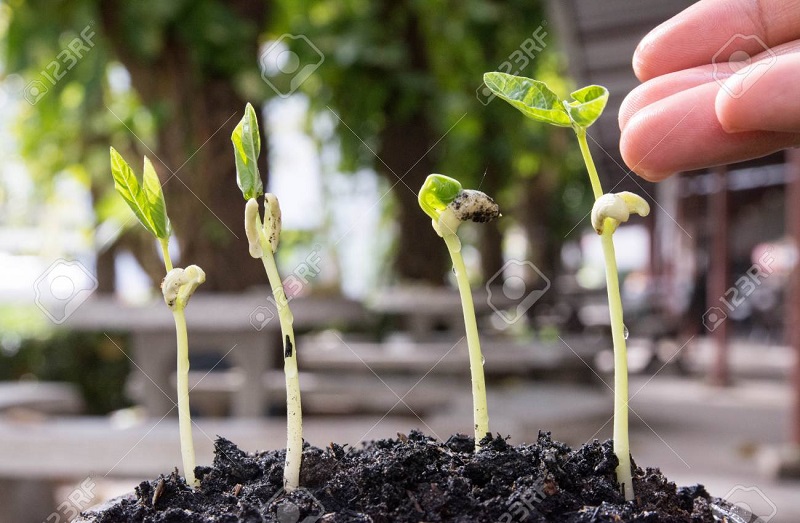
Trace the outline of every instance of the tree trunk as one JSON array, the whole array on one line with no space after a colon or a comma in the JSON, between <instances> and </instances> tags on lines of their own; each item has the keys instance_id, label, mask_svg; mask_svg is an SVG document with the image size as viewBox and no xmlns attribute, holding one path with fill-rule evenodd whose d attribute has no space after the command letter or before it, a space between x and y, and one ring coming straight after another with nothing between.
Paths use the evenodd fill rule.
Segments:
<instances>
[{"instance_id":1,"label":"tree trunk","mask_svg":"<svg viewBox=\"0 0 800 523\"><path fill-rule=\"evenodd\" d=\"M558 267L558 260L562 239L558 237L548 225L550 221L548 215L554 204L553 200L558 174L548 162L543 162L542 168L535 177L522 181L521 194L525 195L520 200L516 213L525 229L529 245L529 259L553 284ZM540 301L545 302L555 301L556 293L552 291L544 294ZM555 202L556 206L561 202Z\"/></svg>"},{"instance_id":2,"label":"tree trunk","mask_svg":"<svg viewBox=\"0 0 800 523\"><path fill-rule=\"evenodd\" d=\"M397 106L397 100L409 94L401 91L402 79L398 78L394 87L397 91L387 98L388 102L384 110L388 123L380 134L379 161L379 170L394 187L394 193L399 206L399 237L398 250L394 263L396 273L401 280L413 280L438 285L442 285L449 261L445 245L432 229L430 219L419 207L417 194L427 176L432 173L435 162L430 150L436 140L427 107L428 95L424 91L417 94L416 103L412 111L401 113ZM402 38L407 43L408 49L409 70L425 75L430 74L426 45L420 30L420 22L415 14L411 13L406 1L388 0L383 5L383 19L404 22Z\"/></svg>"},{"instance_id":3,"label":"tree trunk","mask_svg":"<svg viewBox=\"0 0 800 523\"><path fill-rule=\"evenodd\" d=\"M151 152L143 145L144 152L151 158L162 181L168 210L180 250L180 259L174 260L177 266L198 265L206 271L207 279L201 290L235 292L264 281L263 268L249 257L247 243L242 226L245 203L237 186L230 135L242 114L246 102L236 92L231 79L203 69L179 37L178 21L164 28L164 47L155 59L145 60L130 50L121 30L116 1L106 1L101 4L102 20L106 35L117 57L128 69L133 87L148 107L159 109L161 118L158 135L158 143ZM229 8L245 20L263 20L266 15L266 2L229 1ZM252 45L253 64L256 68L257 44L254 38ZM131 163L139 170L140 160L131 158ZM266 162L262 154L261 169L266 174ZM262 131L262 143L267 143Z\"/></svg>"},{"instance_id":4,"label":"tree trunk","mask_svg":"<svg viewBox=\"0 0 800 523\"><path fill-rule=\"evenodd\" d=\"M495 220L481 225L482 232L480 246L481 262L482 278L484 282L491 278L501 270L504 264L502 244L503 236L500 230L498 221Z\"/></svg>"},{"instance_id":5,"label":"tree trunk","mask_svg":"<svg viewBox=\"0 0 800 523\"><path fill-rule=\"evenodd\" d=\"M443 240L436 235L431 226L431 220L419 207L417 194L427 176L433 170L433 161L426 153L432 143L431 132L423 110L419 110L410 121L389 123L381 134L381 145L379 156L388 167L381 171L392 184L396 183L393 191L399 205L399 235L398 250L395 260L395 268L400 279L420 281L440 286L443 282L447 266L447 253Z\"/></svg>"},{"instance_id":6,"label":"tree trunk","mask_svg":"<svg viewBox=\"0 0 800 523\"><path fill-rule=\"evenodd\" d=\"M116 275L115 266L116 242L98 253L96 261L96 273L98 285L97 290L98 293L113 293L115 289L115 281Z\"/></svg>"},{"instance_id":7,"label":"tree trunk","mask_svg":"<svg viewBox=\"0 0 800 523\"><path fill-rule=\"evenodd\" d=\"M484 192L492 198L497 198L500 190L512 172L511 158L503 144L497 143L498 137L503 136L503 120L498 116L488 116L483 131L483 143L490 145L486 149L489 155L487 158L486 175L482 177L478 189ZM503 237L500 228L500 220L494 220L481 225L480 249L482 274L484 282L491 278L501 270L504 264L502 245ZM503 205L499 210L504 213ZM505 214L511 214L506 209Z\"/></svg>"}]
</instances>

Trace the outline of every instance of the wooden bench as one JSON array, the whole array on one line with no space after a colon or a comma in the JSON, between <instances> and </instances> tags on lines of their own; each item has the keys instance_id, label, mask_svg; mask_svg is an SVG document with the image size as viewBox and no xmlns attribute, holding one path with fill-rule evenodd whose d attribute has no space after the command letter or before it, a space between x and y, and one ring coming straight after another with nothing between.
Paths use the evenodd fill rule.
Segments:
<instances>
[{"instance_id":1,"label":"wooden bench","mask_svg":"<svg viewBox=\"0 0 800 523\"><path fill-rule=\"evenodd\" d=\"M198 294L191 299L186 312L191 357L206 354L226 359L245 376L240 388L233 393L232 412L235 417L256 417L264 415L267 409L267 394L261 385L261 378L267 370L277 368L282 360L282 343L275 305L265 288L263 291L233 295ZM82 304L62 326L68 329L97 332L110 331L131 333L131 360L135 366L130 377L132 387L138 394L135 399L146 408L150 416L158 418L168 413L174 414L175 389L169 382L175 368L175 333L172 315L161 299L144 306L129 306L109 297L97 297ZM295 328L299 331L364 324L367 320L366 312L358 302L337 297L299 297L291 301Z\"/></svg>"},{"instance_id":2,"label":"wooden bench","mask_svg":"<svg viewBox=\"0 0 800 523\"><path fill-rule=\"evenodd\" d=\"M434 287L422 285L406 285L386 288L376 293L366 301L367 308L374 313L398 321L398 327L406 329L416 341L428 341L436 330L443 327L450 335L462 331L464 327L461 301L458 289L446 287ZM479 321L495 313L495 308L506 308L514 304L501 293L492 292L491 301L486 287L480 287L473 290L472 296L476 316Z\"/></svg>"},{"instance_id":3,"label":"wooden bench","mask_svg":"<svg viewBox=\"0 0 800 523\"><path fill-rule=\"evenodd\" d=\"M17 382L0 382L0 412L16 409L24 409L46 414L78 414L83 411L84 405L79 392L74 384L57 382L15 381Z\"/></svg>"},{"instance_id":4,"label":"wooden bench","mask_svg":"<svg viewBox=\"0 0 800 523\"><path fill-rule=\"evenodd\" d=\"M300 372L303 410L305 415L359 415L389 412L398 402L397 394L402 397L415 383L407 378L387 375L380 378L370 374L341 372L332 373L320 372ZM223 417L229 414L233 397L243 385L244 375L237 368L227 371L206 373L197 371L190 372L189 378L192 411L204 417ZM445 406L452 391L452 380L438 376L421 382L404 400L410 409L420 415L428 414ZM270 406L280 411L285 403L285 378L282 371L273 370L266 373L262 381Z\"/></svg>"},{"instance_id":5,"label":"wooden bench","mask_svg":"<svg viewBox=\"0 0 800 523\"><path fill-rule=\"evenodd\" d=\"M422 375L428 373L436 375L468 375L469 369L467 340L463 338L457 342L392 342L379 343L360 341L350 341L334 337L320 338L314 341L303 340L303 351L298 353L301 368L311 371L325 371L405 374ZM591 367L595 354L611 345L610 341L591 337L576 336L545 342L539 341L521 342L500 338L481 338L482 351L485 358L484 369L487 376L527 376L548 375L552 377L571 377L591 381L593 374Z\"/></svg>"}]
</instances>

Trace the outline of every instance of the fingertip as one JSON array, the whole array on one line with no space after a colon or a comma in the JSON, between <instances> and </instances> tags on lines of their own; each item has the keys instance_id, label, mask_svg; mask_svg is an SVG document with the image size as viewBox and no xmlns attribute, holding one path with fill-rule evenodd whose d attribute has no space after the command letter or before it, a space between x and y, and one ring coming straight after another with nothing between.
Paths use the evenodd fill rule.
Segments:
<instances>
[{"instance_id":1,"label":"fingertip","mask_svg":"<svg viewBox=\"0 0 800 523\"><path fill-rule=\"evenodd\" d=\"M638 114L633 114L626 124L621 130L620 145L620 152L623 160L630 170L638 175L648 181L658 181L667 175L656 170L644 163L647 159L647 154L643 154L643 145L640 138L641 134L641 118L637 118Z\"/></svg>"},{"instance_id":2,"label":"fingertip","mask_svg":"<svg viewBox=\"0 0 800 523\"><path fill-rule=\"evenodd\" d=\"M643 103L642 99L648 87L648 84L641 84L629 92L624 98L620 106L618 114L618 124L621 131L626 127L629 121L646 103Z\"/></svg>"},{"instance_id":3,"label":"fingertip","mask_svg":"<svg viewBox=\"0 0 800 523\"><path fill-rule=\"evenodd\" d=\"M651 59L649 59L650 49L655 38L653 35L657 28L656 28L645 36L638 44L633 54L632 61L632 69L637 78L643 83L654 76L650 70Z\"/></svg>"},{"instance_id":4,"label":"fingertip","mask_svg":"<svg viewBox=\"0 0 800 523\"><path fill-rule=\"evenodd\" d=\"M727 133L734 133L743 131L739 117L739 113L736 109L736 98L732 97L725 88L721 88L715 98L714 108L717 119L722 129Z\"/></svg>"},{"instance_id":5,"label":"fingertip","mask_svg":"<svg viewBox=\"0 0 800 523\"><path fill-rule=\"evenodd\" d=\"M651 182L655 183L660 182L670 177L676 173L669 171L661 171L641 170L639 171L633 171L639 176L645 180Z\"/></svg>"}]
</instances>

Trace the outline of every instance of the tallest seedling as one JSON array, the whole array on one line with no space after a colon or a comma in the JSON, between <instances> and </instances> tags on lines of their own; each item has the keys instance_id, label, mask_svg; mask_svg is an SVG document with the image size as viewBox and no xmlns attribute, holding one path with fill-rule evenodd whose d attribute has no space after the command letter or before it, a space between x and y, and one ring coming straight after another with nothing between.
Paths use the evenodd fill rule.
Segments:
<instances>
[{"instance_id":1,"label":"tallest seedling","mask_svg":"<svg viewBox=\"0 0 800 523\"><path fill-rule=\"evenodd\" d=\"M232 133L238 185L247 201L245 209L245 229L249 245L249 252L252 257L262 259L277 307L284 346L284 368L287 397L287 441L284 471L284 488L289 492L299 486L303 442L302 431L302 413L295 338L293 328L293 319L275 261L274 254L278 246L281 227L281 213L277 198L272 194L265 194L257 165L261 145L256 114L252 106L248 103L243 117ZM258 198L264 194L264 217L262 225Z\"/></svg>"},{"instance_id":2,"label":"tallest seedling","mask_svg":"<svg viewBox=\"0 0 800 523\"><path fill-rule=\"evenodd\" d=\"M626 222L632 212L645 217L649 212L649 205L640 196L627 192L604 194L587 143L587 130L600 116L607 102L608 92L606 88L596 85L588 86L571 93L572 100L562 100L542 82L497 72L489 72L484 75L484 82L493 92L533 120L563 127L571 127L576 134L589 176L595 200L591 215L593 227L600 236L605 259L607 287L614 352L615 371L614 386L614 423L613 434L614 452L618 458L617 477L626 500L634 499L632 479L628 431L628 382L626 339L622 310L615 253L612 235L620 222Z\"/></svg>"}]
</instances>

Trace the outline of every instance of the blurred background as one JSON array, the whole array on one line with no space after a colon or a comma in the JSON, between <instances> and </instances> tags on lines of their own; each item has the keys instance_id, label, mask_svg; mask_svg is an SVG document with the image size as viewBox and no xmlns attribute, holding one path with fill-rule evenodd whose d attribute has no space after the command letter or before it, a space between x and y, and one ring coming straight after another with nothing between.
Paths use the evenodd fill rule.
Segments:
<instances>
[{"instance_id":1,"label":"blurred background","mask_svg":"<svg viewBox=\"0 0 800 523\"><path fill-rule=\"evenodd\" d=\"M593 197L571 130L537 125L491 94L480 81L484 72L497 70L544 80L561 95L591 82L607 86L612 93L604 117L588 132L605 191L631 190L647 198L654 212L621 227L615 235L630 353L632 452L638 465L659 467L678 484L704 483L712 494L749 507L767 521L797 521L800 380L797 364L796 238L800 231L797 205L800 158L787 152L752 162L677 175L655 186L633 175L619 157L616 114L622 99L637 83L629 65L635 45L646 32L692 3L684 0L627 2L623 0L409 2L400 0L218 1L13 0L0 2L0 499L0 522L69 521L82 510L180 465L174 392L174 328L157 286L165 274L157 246L113 190L107 149L113 145L139 173L146 154L160 175L175 233L170 248L177 266L200 265L208 278L186 310L190 332L192 404L199 464L210 463L214 436L224 435L248 451L284 447L283 387L279 327L261 264L249 257L242 224L244 202L237 187L230 135L249 101L260 113L263 148L260 170L284 211L278 261L296 321L307 440L314 445L367 441L418 428L441 439L471 429L469 374L461 311L447 252L417 204L416 193L429 173L444 173L493 196L503 209L500 221L460 228L482 336L492 428L519 444L546 430L572 446L611 435L612 359L602 251L588 218Z\"/></svg>"}]
</instances>

